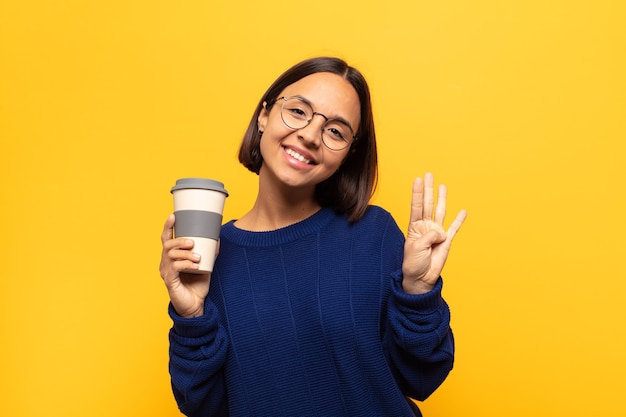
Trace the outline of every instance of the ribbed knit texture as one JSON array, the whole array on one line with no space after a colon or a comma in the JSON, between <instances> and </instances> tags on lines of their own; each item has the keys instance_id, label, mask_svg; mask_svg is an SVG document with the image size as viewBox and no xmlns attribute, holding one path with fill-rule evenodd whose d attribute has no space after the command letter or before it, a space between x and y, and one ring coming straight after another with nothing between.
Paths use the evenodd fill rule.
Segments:
<instances>
[{"instance_id":1,"label":"ribbed knit texture","mask_svg":"<svg viewBox=\"0 0 626 417\"><path fill-rule=\"evenodd\" d=\"M433 291L420 296L402 293L401 270L404 237L389 213L372 205L362 220L352 224L329 209L323 209L302 222L271 232L250 232L239 230L230 222L222 227L220 253L213 272L203 317L183 320L169 307L174 324L170 334L170 370L174 394L181 410L189 416L413 416L404 396L423 400L443 382L453 365L454 345L449 325L449 309L441 297L441 279Z\"/></svg>"}]
</instances>

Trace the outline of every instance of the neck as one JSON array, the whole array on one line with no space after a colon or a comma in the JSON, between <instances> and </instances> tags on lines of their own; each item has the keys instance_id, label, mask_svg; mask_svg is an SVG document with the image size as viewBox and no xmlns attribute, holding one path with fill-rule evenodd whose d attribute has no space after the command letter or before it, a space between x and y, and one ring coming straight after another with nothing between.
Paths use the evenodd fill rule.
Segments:
<instances>
[{"instance_id":1,"label":"neck","mask_svg":"<svg viewBox=\"0 0 626 417\"><path fill-rule=\"evenodd\" d=\"M259 190L254 204L250 211L235 222L235 226L241 229L252 231L265 231L274 230L285 227L303 220L309 217L319 210L321 207L314 199L315 188L295 188L286 186L280 187L263 185L265 184L259 177Z\"/></svg>"}]
</instances>

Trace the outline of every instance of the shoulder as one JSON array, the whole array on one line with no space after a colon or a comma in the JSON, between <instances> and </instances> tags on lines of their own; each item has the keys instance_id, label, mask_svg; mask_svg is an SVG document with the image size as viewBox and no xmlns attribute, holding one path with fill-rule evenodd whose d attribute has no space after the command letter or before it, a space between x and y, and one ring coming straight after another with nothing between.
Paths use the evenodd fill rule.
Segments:
<instances>
[{"instance_id":1,"label":"shoulder","mask_svg":"<svg viewBox=\"0 0 626 417\"><path fill-rule=\"evenodd\" d=\"M391 223L395 225L395 221L390 213L382 207L374 205L369 205L363 217L359 220L355 222L355 225L367 225L378 224L378 225Z\"/></svg>"},{"instance_id":2,"label":"shoulder","mask_svg":"<svg viewBox=\"0 0 626 417\"><path fill-rule=\"evenodd\" d=\"M389 235L393 237L403 237L403 235L391 213L379 206L373 205L369 205L362 219L353 223L353 229L378 236L385 235Z\"/></svg>"}]
</instances>

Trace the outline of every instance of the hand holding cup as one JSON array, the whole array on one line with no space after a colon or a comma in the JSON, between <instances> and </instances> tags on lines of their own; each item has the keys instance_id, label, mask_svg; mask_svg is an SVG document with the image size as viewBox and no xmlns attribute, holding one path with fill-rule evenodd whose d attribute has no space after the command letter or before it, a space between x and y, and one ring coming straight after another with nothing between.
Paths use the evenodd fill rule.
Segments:
<instances>
[{"instance_id":1,"label":"hand holding cup","mask_svg":"<svg viewBox=\"0 0 626 417\"><path fill-rule=\"evenodd\" d=\"M162 237L163 250L160 267L160 272L168 290L172 304L177 313L184 317L193 317L204 314L204 300L208 293L211 273L217 253L224 203L228 194L220 182L199 178L185 178L177 181L172 190L174 197L174 215L170 215L164 226Z\"/></svg>"}]
</instances>

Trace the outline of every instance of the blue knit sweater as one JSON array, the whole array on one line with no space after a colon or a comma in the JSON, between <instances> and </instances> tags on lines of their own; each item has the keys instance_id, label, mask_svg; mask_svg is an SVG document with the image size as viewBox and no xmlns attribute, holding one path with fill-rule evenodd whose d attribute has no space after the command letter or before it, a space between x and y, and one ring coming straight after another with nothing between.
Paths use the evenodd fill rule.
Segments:
<instances>
[{"instance_id":1,"label":"blue knit sweater","mask_svg":"<svg viewBox=\"0 0 626 417\"><path fill-rule=\"evenodd\" d=\"M405 395L422 401L439 386L453 367L454 343L449 324L449 310L441 295L441 279L430 293L409 296L402 291L401 276L404 236L389 213L372 205L361 221L349 223L346 217L325 209L294 225L270 232L248 232L236 228L232 221L222 227L220 253L213 272L204 316L188 319L182 318L170 307L173 326L170 332L170 372L174 395L182 412L190 416L414 416Z\"/></svg>"}]
</instances>

